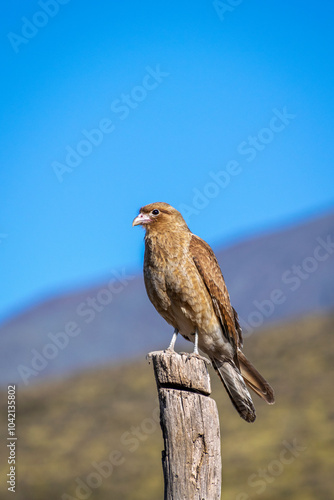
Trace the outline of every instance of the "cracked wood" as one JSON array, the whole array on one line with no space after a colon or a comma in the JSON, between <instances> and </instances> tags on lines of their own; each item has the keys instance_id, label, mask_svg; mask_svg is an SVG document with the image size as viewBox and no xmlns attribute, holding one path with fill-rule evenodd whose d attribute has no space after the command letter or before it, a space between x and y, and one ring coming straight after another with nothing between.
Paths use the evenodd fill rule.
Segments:
<instances>
[{"instance_id":1,"label":"cracked wood","mask_svg":"<svg viewBox=\"0 0 334 500\"><path fill-rule=\"evenodd\" d=\"M209 397L211 391L209 374L205 362L202 357L166 351L151 352L148 358L152 359L158 390L160 409L160 420L164 442L164 450L162 454L162 459L165 487L164 500L219 500L221 491L221 465L219 420L217 408L215 401Z\"/></svg>"}]
</instances>

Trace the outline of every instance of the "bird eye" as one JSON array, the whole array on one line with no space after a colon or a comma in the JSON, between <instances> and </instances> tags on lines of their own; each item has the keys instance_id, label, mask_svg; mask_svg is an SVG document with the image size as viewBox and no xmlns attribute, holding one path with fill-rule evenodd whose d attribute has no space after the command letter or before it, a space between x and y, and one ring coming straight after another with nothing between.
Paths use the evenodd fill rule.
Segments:
<instances>
[{"instance_id":1,"label":"bird eye","mask_svg":"<svg viewBox=\"0 0 334 500\"><path fill-rule=\"evenodd\" d=\"M153 215L158 215L160 213L158 209L154 209L152 212Z\"/></svg>"}]
</instances>

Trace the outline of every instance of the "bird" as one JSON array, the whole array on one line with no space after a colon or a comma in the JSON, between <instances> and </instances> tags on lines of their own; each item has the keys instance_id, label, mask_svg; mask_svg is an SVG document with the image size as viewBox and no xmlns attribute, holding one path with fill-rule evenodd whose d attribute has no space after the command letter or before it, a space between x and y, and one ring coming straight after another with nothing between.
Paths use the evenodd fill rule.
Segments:
<instances>
[{"instance_id":1,"label":"bird","mask_svg":"<svg viewBox=\"0 0 334 500\"><path fill-rule=\"evenodd\" d=\"M179 333L186 339L194 343L193 355L199 356L198 348L208 356L214 369L218 374L234 407L242 418L248 422L255 422L256 412L250 393L249 388L270 405L275 402L273 389L242 352L243 342L242 332L237 312L232 306L224 278L216 257L208 243L191 232L181 213L170 205L163 202L155 202L142 207L133 221L132 226L141 225L145 230L144 279L146 291L149 299L159 314L175 329L168 350L174 351L176 339Z\"/></svg>"}]
</instances>

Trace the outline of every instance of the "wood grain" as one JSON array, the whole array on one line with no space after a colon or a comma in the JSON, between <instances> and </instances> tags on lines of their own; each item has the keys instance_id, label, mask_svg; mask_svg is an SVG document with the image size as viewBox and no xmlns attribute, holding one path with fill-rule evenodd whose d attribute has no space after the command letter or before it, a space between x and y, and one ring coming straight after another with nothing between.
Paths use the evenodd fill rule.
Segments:
<instances>
[{"instance_id":1,"label":"wood grain","mask_svg":"<svg viewBox=\"0 0 334 500\"><path fill-rule=\"evenodd\" d=\"M218 411L215 401L209 397L211 390L209 373L205 361L198 356L182 354L169 351L159 351L148 354L152 361L157 384L160 408L160 420L164 442L164 450L162 454L162 461L165 485L164 500L219 500L221 492L221 472L220 433Z\"/></svg>"}]
</instances>

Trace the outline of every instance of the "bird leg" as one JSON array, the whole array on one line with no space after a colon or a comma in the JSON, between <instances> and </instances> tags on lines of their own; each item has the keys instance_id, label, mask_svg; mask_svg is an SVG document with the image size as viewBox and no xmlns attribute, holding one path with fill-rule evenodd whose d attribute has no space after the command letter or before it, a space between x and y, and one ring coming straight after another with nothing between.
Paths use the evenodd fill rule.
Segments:
<instances>
[{"instance_id":1,"label":"bird leg","mask_svg":"<svg viewBox=\"0 0 334 500\"><path fill-rule=\"evenodd\" d=\"M197 329L194 334L194 349L192 353L188 353L186 361L187 361L192 358L190 357L195 357L205 362L207 366L208 365L211 365L211 361L207 358L200 355L198 349L198 334Z\"/></svg>"},{"instance_id":2,"label":"bird leg","mask_svg":"<svg viewBox=\"0 0 334 500\"><path fill-rule=\"evenodd\" d=\"M197 354L197 355L199 354L198 349L198 333L196 329L194 336L195 334L194 343L194 347L193 354Z\"/></svg>"},{"instance_id":3,"label":"bird leg","mask_svg":"<svg viewBox=\"0 0 334 500\"><path fill-rule=\"evenodd\" d=\"M204 360L206 360L207 359L199 355L198 346L198 335L197 330L195 330L194 337L194 348L192 353L188 353L187 358L187 362L190 358L194 356Z\"/></svg>"},{"instance_id":4,"label":"bird leg","mask_svg":"<svg viewBox=\"0 0 334 500\"><path fill-rule=\"evenodd\" d=\"M174 351L174 348L177 337L179 332L178 329L175 328L172 339L171 340L170 344L167 350L172 351Z\"/></svg>"}]
</instances>

